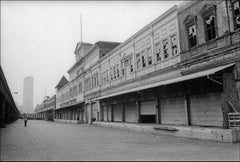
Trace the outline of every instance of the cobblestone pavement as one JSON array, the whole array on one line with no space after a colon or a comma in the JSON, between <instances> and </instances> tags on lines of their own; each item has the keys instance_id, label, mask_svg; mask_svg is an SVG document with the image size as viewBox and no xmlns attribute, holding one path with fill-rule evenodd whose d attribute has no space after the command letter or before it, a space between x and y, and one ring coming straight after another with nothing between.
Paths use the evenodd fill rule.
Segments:
<instances>
[{"instance_id":1,"label":"cobblestone pavement","mask_svg":"<svg viewBox=\"0 0 240 162\"><path fill-rule=\"evenodd\" d=\"M147 134L112 128L98 127L86 124L75 124L52 122L45 121L29 120L27 128L23 126L23 120L17 120L17 121L6 126L6 128L1 129L1 161L6 160L240 160L240 148L239 143L234 144L209 141L194 140L174 137L160 136L153 134Z\"/></svg>"}]
</instances>

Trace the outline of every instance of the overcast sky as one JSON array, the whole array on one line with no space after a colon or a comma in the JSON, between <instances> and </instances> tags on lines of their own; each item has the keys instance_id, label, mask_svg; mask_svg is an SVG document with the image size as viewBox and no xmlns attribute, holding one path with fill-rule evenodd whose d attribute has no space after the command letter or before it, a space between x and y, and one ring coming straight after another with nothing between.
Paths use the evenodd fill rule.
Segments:
<instances>
[{"instance_id":1,"label":"overcast sky","mask_svg":"<svg viewBox=\"0 0 240 162\"><path fill-rule=\"evenodd\" d=\"M80 41L80 12L82 15L82 24L83 42L94 43L98 41L108 41L123 42L127 39L170 8L181 3L181 1L134 1L130 2L126 1L97 1L95 2L79 1L18 1L14 2L10 1L1 1L1 65L11 91L19 94L12 94L18 105L22 105L23 91L23 79L27 76L34 76L34 107L42 102L45 95L51 96L55 94L55 87L64 74L68 79L67 70L74 64L75 60L74 51L76 43Z\"/></svg>"}]
</instances>

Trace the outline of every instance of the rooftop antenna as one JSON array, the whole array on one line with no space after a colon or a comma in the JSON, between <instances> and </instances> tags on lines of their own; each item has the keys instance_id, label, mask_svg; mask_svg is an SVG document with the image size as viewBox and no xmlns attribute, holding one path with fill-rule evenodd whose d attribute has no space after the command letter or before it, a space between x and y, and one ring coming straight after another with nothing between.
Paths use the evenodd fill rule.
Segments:
<instances>
[{"instance_id":1,"label":"rooftop antenna","mask_svg":"<svg viewBox=\"0 0 240 162\"><path fill-rule=\"evenodd\" d=\"M46 87L44 85L45 97L46 95Z\"/></svg>"},{"instance_id":2,"label":"rooftop antenna","mask_svg":"<svg viewBox=\"0 0 240 162\"><path fill-rule=\"evenodd\" d=\"M80 30L81 34L81 45L82 43L82 14L80 12L80 22L81 32Z\"/></svg>"}]
</instances>

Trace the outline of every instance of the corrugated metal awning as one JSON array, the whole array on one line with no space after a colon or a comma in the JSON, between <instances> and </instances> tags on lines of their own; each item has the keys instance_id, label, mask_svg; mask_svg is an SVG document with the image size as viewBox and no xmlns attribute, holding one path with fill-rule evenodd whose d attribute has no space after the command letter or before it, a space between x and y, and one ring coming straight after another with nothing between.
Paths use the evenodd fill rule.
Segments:
<instances>
[{"instance_id":1,"label":"corrugated metal awning","mask_svg":"<svg viewBox=\"0 0 240 162\"><path fill-rule=\"evenodd\" d=\"M189 74L187 75L174 78L167 80L162 81L155 83L138 87L131 89L123 91L122 91L115 93L104 96L95 99L93 100L97 100L111 97L116 96L123 94L124 94L137 91L160 86L170 84L179 82L193 79L201 77L210 75L227 68L232 66L236 63L232 63L230 64L229 64L214 68L207 70L201 71L193 74Z\"/></svg>"}]
</instances>

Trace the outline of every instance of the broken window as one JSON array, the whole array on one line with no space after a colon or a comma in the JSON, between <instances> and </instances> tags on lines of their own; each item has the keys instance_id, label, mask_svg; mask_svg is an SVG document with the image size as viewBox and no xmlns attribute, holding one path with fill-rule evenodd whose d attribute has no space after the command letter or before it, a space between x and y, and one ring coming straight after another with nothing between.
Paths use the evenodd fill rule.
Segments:
<instances>
[{"instance_id":1,"label":"broken window","mask_svg":"<svg viewBox=\"0 0 240 162\"><path fill-rule=\"evenodd\" d=\"M157 62L162 60L161 56L161 52L160 43L157 43L156 46L156 60Z\"/></svg>"},{"instance_id":2,"label":"broken window","mask_svg":"<svg viewBox=\"0 0 240 162\"><path fill-rule=\"evenodd\" d=\"M110 72L110 79L113 80L113 67L111 67Z\"/></svg>"},{"instance_id":3,"label":"broken window","mask_svg":"<svg viewBox=\"0 0 240 162\"><path fill-rule=\"evenodd\" d=\"M142 66L143 68L146 67L147 63L146 65L146 52L144 51L141 52L142 60Z\"/></svg>"},{"instance_id":4,"label":"broken window","mask_svg":"<svg viewBox=\"0 0 240 162\"><path fill-rule=\"evenodd\" d=\"M204 17L205 30L206 36L206 40L209 41L216 38L216 24L215 20L216 22L215 18L216 19L215 15L211 14L209 15Z\"/></svg>"},{"instance_id":5,"label":"broken window","mask_svg":"<svg viewBox=\"0 0 240 162\"><path fill-rule=\"evenodd\" d=\"M152 63L152 57L151 48L148 48L147 51L148 61L148 65L151 65Z\"/></svg>"},{"instance_id":6,"label":"broken window","mask_svg":"<svg viewBox=\"0 0 240 162\"><path fill-rule=\"evenodd\" d=\"M117 78L121 77L120 76L119 64L117 64L116 66L115 64L116 77Z\"/></svg>"},{"instance_id":7,"label":"broken window","mask_svg":"<svg viewBox=\"0 0 240 162\"><path fill-rule=\"evenodd\" d=\"M130 60L130 72L133 72L133 63L132 59L133 61L132 55L129 60Z\"/></svg>"},{"instance_id":8,"label":"broken window","mask_svg":"<svg viewBox=\"0 0 240 162\"><path fill-rule=\"evenodd\" d=\"M233 11L234 21L235 29L239 29L240 27L240 0L236 0L232 2L233 6Z\"/></svg>"},{"instance_id":9,"label":"broken window","mask_svg":"<svg viewBox=\"0 0 240 162\"><path fill-rule=\"evenodd\" d=\"M125 68L124 59L122 62L122 76L126 75L125 74Z\"/></svg>"},{"instance_id":10,"label":"broken window","mask_svg":"<svg viewBox=\"0 0 240 162\"><path fill-rule=\"evenodd\" d=\"M133 65L130 66L130 71L133 72Z\"/></svg>"},{"instance_id":11,"label":"broken window","mask_svg":"<svg viewBox=\"0 0 240 162\"><path fill-rule=\"evenodd\" d=\"M141 67L140 63L142 62L140 62L141 60L139 52L138 54L136 54L137 65L137 69L140 69Z\"/></svg>"},{"instance_id":12,"label":"broken window","mask_svg":"<svg viewBox=\"0 0 240 162\"><path fill-rule=\"evenodd\" d=\"M116 69L117 68L113 67L113 76L115 80L117 77Z\"/></svg>"},{"instance_id":13,"label":"broken window","mask_svg":"<svg viewBox=\"0 0 240 162\"><path fill-rule=\"evenodd\" d=\"M168 40L166 39L164 40L163 41L163 51L164 59L167 59L169 56L169 52L170 54L169 49Z\"/></svg>"},{"instance_id":14,"label":"broken window","mask_svg":"<svg viewBox=\"0 0 240 162\"><path fill-rule=\"evenodd\" d=\"M189 48L193 47L197 45L197 41L196 32L197 34L196 29L196 24L194 24L188 27L188 34Z\"/></svg>"},{"instance_id":15,"label":"broken window","mask_svg":"<svg viewBox=\"0 0 240 162\"><path fill-rule=\"evenodd\" d=\"M110 73L111 71L110 76L111 74L111 80L113 80L119 78L120 74L119 68L119 64L116 65L110 68L111 69Z\"/></svg>"},{"instance_id":16,"label":"broken window","mask_svg":"<svg viewBox=\"0 0 240 162\"><path fill-rule=\"evenodd\" d=\"M174 36L171 36L171 44L172 52L172 56L174 56L178 54L177 40L177 39L176 35L172 35Z\"/></svg>"}]
</instances>

